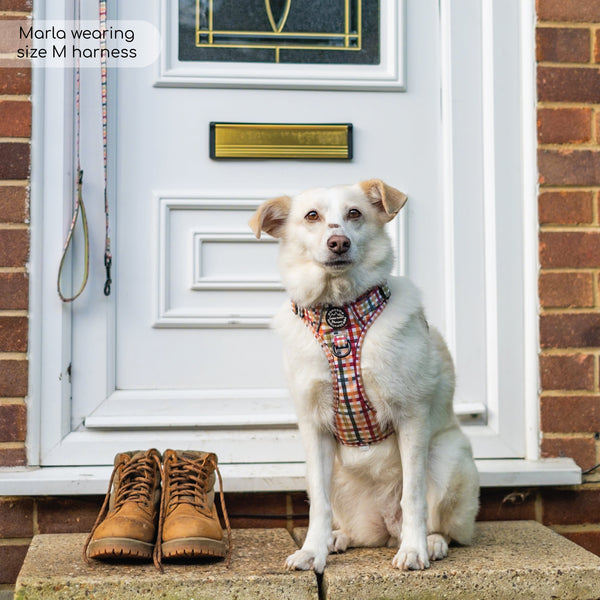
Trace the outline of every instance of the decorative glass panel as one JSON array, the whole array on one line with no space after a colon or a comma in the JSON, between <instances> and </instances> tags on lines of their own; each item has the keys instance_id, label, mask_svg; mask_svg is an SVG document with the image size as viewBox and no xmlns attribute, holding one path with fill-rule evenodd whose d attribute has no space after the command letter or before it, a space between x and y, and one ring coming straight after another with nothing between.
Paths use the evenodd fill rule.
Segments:
<instances>
[{"instance_id":1,"label":"decorative glass panel","mask_svg":"<svg viewBox=\"0 0 600 600\"><path fill-rule=\"evenodd\" d=\"M322 64L356 64L375 65L380 63L380 29L379 0L179 0L179 61L203 61Z\"/></svg>"}]
</instances>

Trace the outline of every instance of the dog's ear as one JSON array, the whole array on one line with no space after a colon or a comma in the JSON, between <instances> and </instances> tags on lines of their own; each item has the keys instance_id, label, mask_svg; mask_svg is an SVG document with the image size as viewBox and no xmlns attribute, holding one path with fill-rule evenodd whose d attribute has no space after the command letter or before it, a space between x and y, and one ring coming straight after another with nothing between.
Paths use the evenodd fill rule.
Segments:
<instances>
[{"instance_id":1,"label":"dog's ear","mask_svg":"<svg viewBox=\"0 0 600 600\"><path fill-rule=\"evenodd\" d=\"M367 197L374 206L378 208L381 213L384 217L384 221L389 221L394 218L407 201L407 195L392 187L387 185L379 179L372 179L360 183L360 186Z\"/></svg>"},{"instance_id":2,"label":"dog's ear","mask_svg":"<svg viewBox=\"0 0 600 600\"><path fill-rule=\"evenodd\" d=\"M286 195L266 201L260 205L249 221L249 225L257 238L260 239L262 230L274 237L279 237L282 235L284 226L290 211L291 198Z\"/></svg>"}]
</instances>

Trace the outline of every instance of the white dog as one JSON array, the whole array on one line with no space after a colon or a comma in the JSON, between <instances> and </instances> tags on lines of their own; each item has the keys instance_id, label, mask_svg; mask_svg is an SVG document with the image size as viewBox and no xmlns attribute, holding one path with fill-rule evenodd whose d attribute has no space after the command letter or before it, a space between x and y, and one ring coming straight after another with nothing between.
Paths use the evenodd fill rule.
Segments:
<instances>
[{"instance_id":1,"label":"white dog","mask_svg":"<svg viewBox=\"0 0 600 600\"><path fill-rule=\"evenodd\" d=\"M479 483L470 445L453 413L454 373L452 359L440 334L426 323L418 291L408 279L389 276L393 262L392 244L384 228L406 202L406 195L376 179L354 185L310 190L292 198L285 196L262 203L249 223L258 239L263 231L280 239L280 273L293 304L286 303L275 319L275 327L284 339L284 365L305 448L310 509L308 534L302 548L287 559L286 568L323 571L328 553L343 551L349 546L400 546L392 565L403 570L428 568L430 560L444 559L451 539L465 545L471 541L478 504Z\"/></svg>"}]
</instances>

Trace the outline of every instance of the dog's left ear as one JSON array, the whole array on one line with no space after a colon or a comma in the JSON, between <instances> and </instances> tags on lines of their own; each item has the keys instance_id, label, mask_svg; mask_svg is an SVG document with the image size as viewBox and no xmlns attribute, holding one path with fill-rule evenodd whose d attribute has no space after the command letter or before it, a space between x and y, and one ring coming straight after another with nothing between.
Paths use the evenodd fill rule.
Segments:
<instances>
[{"instance_id":1,"label":"dog's left ear","mask_svg":"<svg viewBox=\"0 0 600 600\"><path fill-rule=\"evenodd\" d=\"M291 198L286 195L266 201L260 205L249 221L249 225L257 238L260 239L262 230L274 237L282 237L284 226L290 211Z\"/></svg>"},{"instance_id":2,"label":"dog's left ear","mask_svg":"<svg viewBox=\"0 0 600 600\"><path fill-rule=\"evenodd\" d=\"M384 217L385 222L392 220L397 214L407 201L407 195L392 187L387 185L379 179L372 179L359 184L365 194L372 204L378 208Z\"/></svg>"}]
</instances>

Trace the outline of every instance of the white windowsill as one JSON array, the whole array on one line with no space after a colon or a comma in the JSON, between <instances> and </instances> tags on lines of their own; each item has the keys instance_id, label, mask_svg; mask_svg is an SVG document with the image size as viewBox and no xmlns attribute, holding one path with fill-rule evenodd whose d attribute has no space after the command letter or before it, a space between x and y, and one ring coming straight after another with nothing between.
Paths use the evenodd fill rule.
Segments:
<instances>
[{"instance_id":1,"label":"white windowsill","mask_svg":"<svg viewBox=\"0 0 600 600\"><path fill-rule=\"evenodd\" d=\"M105 495L112 467L45 467L27 469L8 469L0 470L0 496L73 495ZM499 460L476 460L480 475L482 487L501 487L575 485L582 482L581 470L570 457L534 461L513 459ZM275 491L302 491L306 489L305 478L305 465L301 463L281 463L277 464L250 464L224 465L220 467L226 492Z\"/></svg>"}]
</instances>

